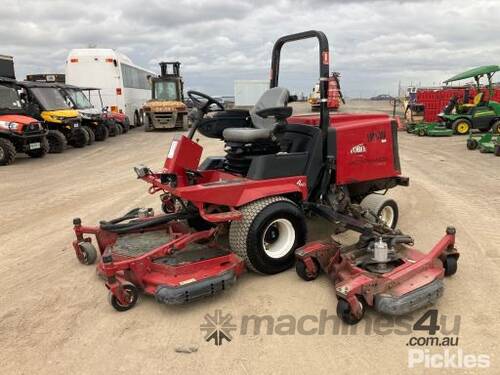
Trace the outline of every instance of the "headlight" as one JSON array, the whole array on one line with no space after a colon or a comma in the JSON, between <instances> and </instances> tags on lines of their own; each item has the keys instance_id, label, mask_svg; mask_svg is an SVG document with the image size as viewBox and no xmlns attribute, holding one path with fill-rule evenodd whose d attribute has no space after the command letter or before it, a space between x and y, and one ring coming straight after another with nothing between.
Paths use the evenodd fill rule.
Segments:
<instances>
[{"instance_id":1,"label":"headlight","mask_svg":"<svg viewBox=\"0 0 500 375\"><path fill-rule=\"evenodd\" d=\"M0 128L1 128L9 130L17 130L18 128L18 124L14 122L2 121L0 121Z\"/></svg>"}]
</instances>

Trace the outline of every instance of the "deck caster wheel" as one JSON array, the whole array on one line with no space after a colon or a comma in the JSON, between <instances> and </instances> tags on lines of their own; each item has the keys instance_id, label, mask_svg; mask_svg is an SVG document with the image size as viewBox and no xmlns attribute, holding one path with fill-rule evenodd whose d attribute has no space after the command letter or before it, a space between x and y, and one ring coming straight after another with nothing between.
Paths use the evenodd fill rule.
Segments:
<instances>
[{"instance_id":1,"label":"deck caster wheel","mask_svg":"<svg viewBox=\"0 0 500 375\"><path fill-rule=\"evenodd\" d=\"M496 144L498 145L495 145L494 154L496 156L500 156L500 144Z\"/></svg>"},{"instance_id":2,"label":"deck caster wheel","mask_svg":"<svg viewBox=\"0 0 500 375\"><path fill-rule=\"evenodd\" d=\"M477 149L479 144L477 140L473 139L468 139L466 145L468 150L473 150Z\"/></svg>"},{"instance_id":3,"label":"deck caster wheel","mask_svg":"<svg viewBox=\"0 0 500 375\"><path fill-rule=\"evenodd\" d=\"M457 258L458 257L449 255L444 259L443 264L443 266L445 271L444 274L446 277L451 276L455 274L458 266Z\"/></svg>"},{"instance_id":4,"label":"deck caster wheel","mask_svg":"<svg viewBox=\"0 0 500 375\"><path fill-rule=\"evenodd\" d=\"M417 133L419 137L420 136L421 137L426 135L426 130L422 128L420 129L419 129Z\"/></svg>"},{"instance_id":5,"label":"deck caster wheel","mask_svg":"<svg viewBox=\"0 0 500 375\"><path fill-rule=\"evenodd\" d=\"M80 253L78 257L79 261L83 264L88 265L94 264L97 258L97 251L95 247L89 242L83 241L85 242L81 242L78 244L80 251Z\"/></svg>"},{"instance_id":6,"label":"deck caster wheel","mask_svg":"<svg viewBox=\"0 0 500 375\"><path fill-rule=\"evenodd\" d=\"M295 262L295 267L297 275L302 279L306 281L310 281L314 280L319 276L317 261L313 258L310 259L315 263L316 268L316 272L311 272L307 269L306 265L302 259L297 259L296 264Z\"/></svg>"},{"instance_id":7,"label":"deck caster wheel","mask_svg":"<svg viewBox=\"0 0 500 375\"><path fill-rule=\"evenodd\" d=\"M118 298L110 291L108 297L110 303L114 309L120 312L126 311L134 307L137 302L139 294L137 288L134 284L126 282L121 285L124 294L126 299L126 303L124 304L118 300Z\"/></svg>"},{"instance_id":8,"label":"deck caster wheel","mask_svg":"<svg viewBox=\"0 0 500 375\"><path fill-rule=\"evenodd\" d=\"M345 299L340 298L338 301L336 311L338 317L345 323L350 325L354 325L361 321L364 315L365 307L363 303L358 299L357 300L359 304L361 309L361 313L359 317L357 317L352 313L350 305Z\"/></svg>"}]
</instances>

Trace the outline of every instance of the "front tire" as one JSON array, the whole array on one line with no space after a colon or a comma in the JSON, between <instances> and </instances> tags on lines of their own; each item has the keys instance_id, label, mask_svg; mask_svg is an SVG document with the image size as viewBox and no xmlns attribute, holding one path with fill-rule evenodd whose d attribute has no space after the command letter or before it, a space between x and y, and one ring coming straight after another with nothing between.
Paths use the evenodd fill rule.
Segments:
<instances>
[{"instance_id":1,"label":"front tire","mask_svg":"<svg viewBox=\"0 0 500 375\"><path fill-rule=\"evenodd\" d=\"M41 158L45 156L49 151L49 143L46 138L43 138L40 142L41 146L39 149L26 151L26 154L32 158Z\"/></svg>"},{"instance_id":2,"label":"front tire","mask_svg":"<svg viewBox=\"0 0 500 375\"><path fill-rule=\"evenodd\" d=\"M89 142L90 137L86 130L82 127L81 127L74 130L71 139L71 145L75 148L82 148L86 146Z\"/></svg>"},{"instance_id":3,"label":"front tire","mask_svg":"<svg viewBox=\"0 0 500 375\"><path fill-rule=\"evenodd\" d=\"M265 274L273 274L281 272L293 266L295 258L294 251L305 243L307 230L304 214L295 203L283 196L274 196L252 202L240 208L243 218L230 224L229 239L231 249L237 254L244 259L248 268L253 271Z\"/></svg>"},{"instance_id":4,"label":"front tire","mask_svg":"<svg viewBox=\"0 0 500 375\"><path fill-rule=\"evenodd\" d=\"M95 142L96 138L95 134L92 128L88 126L83 126L83 129L87 132L89 136L89 140L87 144L87 145L91 145Z\"/></svg>"},{"instance_id":5,"label":"front tire","mask_svg":"<svg viewBox=\"0 0 500 375\"><path fill-rule=\"evenodd\" d=\"M4 165L3 166L11 164L14 160L16 156L16 150L14 145L10 140L2 138L0 138L0 165Z\"/></svg>"},{"instance_id":6,"label":"front tire","mask_svg":"<svg viewBox=\"0 0 500 375\"><path fill-rule=\"evenodd\" d=\"M67 140L63 133L58 130L49 130L47 136L46 136L49 143L49 153L62 153L65 149L67 145Z\"/></svg>"},{"instance_id":7,"label":"front tire","mask_svg":"<svg viewBox=\"0 0 500 375\"><path fill-rule=\"evenodd\" d=\"M475 139L468 139L466 145L468 150L474 150L478 148L479 144L477 140Z\"/></svg>"},{"instance_id":8,"label":"front tire","mask_svg":"<svg viewBox=\"0 0 500 375\"><path fill-rule=\"evenodd\" d=\"M494 151L494 155L496 156L500 156L500 144L496 144L498 145L495 145Z\"/></svg>"},{"instance_id":9,"label":"front tire","mask_svg":"<svg viewBox=\"0 0 500 375\"><path fill-rule=\"evenodd\" d=\"M154 128L151 121L150 117L146 114L145 113L144 120L144 130L145 132L149 132L153 130L154 130Z\"/></svg>"},{"instance_id":10,"label":"front tire","mask_svg":"<svg viewBox=\"0 0 500 375\"><path fill-rule=\"evenodd\" d=\"M135 112L134 115L134 125L135 127L139 127L143 125L142 124L140 116L138 112Z\"/></svg>"},{"instance_id":11,"label":"front tire","mask_svg":"<svg viewBox=\"0 0 500 375\"><path fill-rule=\"evenodd\" d=\"M452 129L454 133L460 135L464 135L468 134L472 126L471 122L467 119L463 118L455 120L452 124Z\"/></svg>"}]
</instances>

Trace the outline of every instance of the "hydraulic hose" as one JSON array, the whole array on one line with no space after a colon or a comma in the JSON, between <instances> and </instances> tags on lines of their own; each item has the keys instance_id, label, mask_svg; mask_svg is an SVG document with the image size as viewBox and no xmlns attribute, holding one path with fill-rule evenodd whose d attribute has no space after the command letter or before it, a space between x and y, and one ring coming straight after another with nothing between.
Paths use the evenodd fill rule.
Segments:
<instances>
[{"instance_id":1,"label":"hydraulic hose","mask_svg":"<svg viewBox=\"0 0 500 375\"><path fill-rule=\"evenodd\" d=\"M138 208L121 217L108 222L104 221L100 221L100 229L119 234L123 234L131 231L135 231L149 228L165 224L173 220L177 220L186 219L193 215L191 212L182 212L169 214L141 220L135 220L125 223L119 223L128 219L133 219L137 218Z\"/></svg>"}]
</instances>

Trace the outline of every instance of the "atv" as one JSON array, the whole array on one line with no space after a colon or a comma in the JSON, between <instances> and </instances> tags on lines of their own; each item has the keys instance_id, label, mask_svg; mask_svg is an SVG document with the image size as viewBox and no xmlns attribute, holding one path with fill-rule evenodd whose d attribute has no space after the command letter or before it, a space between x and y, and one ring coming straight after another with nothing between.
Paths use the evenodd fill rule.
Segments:
<instances>
[{"instance_id":1,"label":"atv","mask_svg":"<svg viewBox=\"0 0 500 375\"><path fill-rule=\"evenodd\" d=\"M149 194L160 193L164 214L155 215L152 209L135 209L120 218L101 222L98 227L84 226L80 217L73 220L76 239L73 244L78 259L84 264L93 264L99 256L89 234L94 235L101 255L97 271L106 278L112 306L122 312L136 304L139 289L165 303L183 303L224 290L233 285L245 268L262 274L274 274L290 268L295 262L294 250L307 242L306 216L318 215L336 223L340 230L353 229L368 238L395 233L399 214L396 202L383 194L395 186L408 186L409 179L401 175L397 138L397 123L385 114L341 114L330 117L327 105L329 69L329 44L324 33L317 31L309 31L282 37L273 46L270 87L251 110L226 110L220 102L206 94L194 91L187 92L195 107L190 115L193 124L188 134L177 136L172 142L163 168L156 172L143 165L134 167L137 177L150 184ZM321 102L319 115L293 116L288 90L278 86L281 48L285 43L315 37L319 43L320 90ZM192 139L196 132L225 142L225 155L206 158L201 164L202 146ZM217 239L228 233L228 246Z\"/></svg>"},{"instance_id":2,"label":"atv","mask_svg":"<svg viewBox=\"0 0 500 375\"><path fill-rule=\"evenodd\" d=\"M42 123L30 117L26 116L22 107L19 95L16 89L11 86L10 79L5 86L0 79L0 165L7 165L12 163L16 157L16 153L24 153L33 158L40 158L45 156L49 149L49 145L46 136L47 132Z\"/></svg>"}]
</instances>

